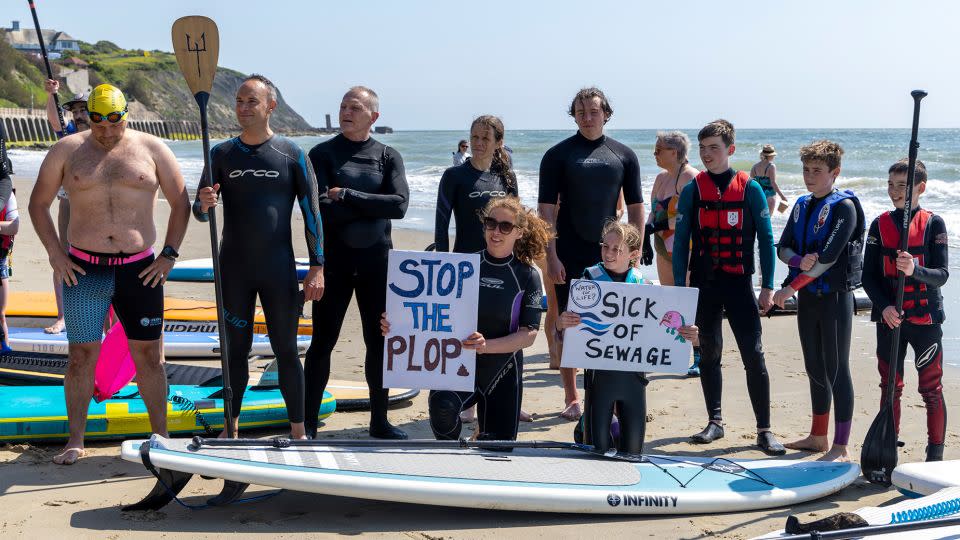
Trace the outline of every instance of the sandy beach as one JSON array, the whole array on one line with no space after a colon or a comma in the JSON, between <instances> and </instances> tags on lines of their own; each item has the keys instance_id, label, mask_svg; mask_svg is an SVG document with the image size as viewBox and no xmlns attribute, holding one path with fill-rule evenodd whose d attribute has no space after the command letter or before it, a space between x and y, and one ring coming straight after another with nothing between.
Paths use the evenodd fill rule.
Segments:
<instances>
[{"instance_id":1,"label":"sandy beach","mask_svg":"<svg viewBox=\"0 0 960 540\"><path fill-rule=\"evenodd\" d=\"M3 538L210 538L269 534L274 537L366 535L419 538L569 538L623 536L666 538L747 538L782 527L788 514L827 514L901 500L899 493L860 480L832 497L795 507L724 515L637 518L605 516L537 514L420 506L323 496L288 491L263 501L197 511L171 504L159 512L123 513L119 506L137 501L152 488L155 479L141 466L120 460L118 441L88 444L88 456L73 467L56 466L50 461L59 445L6 445L0 449L0 526ZM655 453L765 458L755 447L755 423L746 393L744 373L732 335L725 326L725 438L706 447L687 444L688 436L702 429L706 419L699 380L673 376L654 376L648 388L648 423L645 451ZM810 398L793 316L763 319L767 367L771 378L773 431L785 442L807 434L810 424ZM562 398L558 371L549 370L543 335L525 355L524 409L536 415L534 423L521 423L521 439L572 440L573 424L558 417ZM851 454L855 458L879 403L879 377L876 370L874 326L863 312L856 319L850 360L856 393L855 415L851 434ZM21 210L21 228L16 240L11 291L43 291L51 289L51 270L26 211L33 179L19 178L15 182ZM916 372L907 365L901 437L907 444L900 454L901 463L923 460L926 437L924 408L916 389ZM350 310L334 357L333 378L363 381L363 347L356 308ZM390 419L415 438L430 438L425 392L409 404L391 410ZM367 412L337 413L327 420L321 431L341 437L366 437ZM181 253L183 259L210 257L208 226L192 220ZM213 285L171 283L166 286L166 296L213 300ZM188 503L198 504L221 489L221 481L194 479L182 493ZM421 249L431 241L430 234L394 227L394 244L399 249ZM950 367L943 378L949 418L956 418L958 384ZM957 433L948 429L946 459L960 458ZM169 209L162 199L157 205L156 222L162 239ZM294 233L298 255L306 254L297 212ZM814 459L809 453L788 452L786 459ZM273 489L253 487L250 494L267 493ZM251 436L281 434L259 431Z\"/></svg>"}]
</instances>

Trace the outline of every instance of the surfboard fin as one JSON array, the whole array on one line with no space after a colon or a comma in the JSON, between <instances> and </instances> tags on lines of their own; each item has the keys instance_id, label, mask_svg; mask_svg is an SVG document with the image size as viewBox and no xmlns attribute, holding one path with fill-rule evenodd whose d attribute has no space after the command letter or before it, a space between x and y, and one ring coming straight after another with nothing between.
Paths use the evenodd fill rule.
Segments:
<instances>
[{"instance_id":1,"label":"surfboard fin","mask_svg":"<svg viewBox=\"0 0 960 540\"><path fill-rule=\"evenodd\" d=\"M206 503L211 506L224 506L230 504L242 495L249 485L250 484L232 481L228 480L224 480L224 485L219 495L210 498Z\"/></svg>"},{"instance_id":2,"label":"surfboard fin","mask_svg":"<svg viewBox=\"0 0 960 540\"><path fill-rule=\"evenodd\" d=\"M122 511L134 511L157 510L165 506L174 499L192 478L192 474L154 467L149 456L149 452L152 439L141 444L140 449L140 457L145 467L157 478L157 482L151 491L138 503L122 507Z\"/></svg>"},{"instance_id":3,"label":"surfboard fin","mask_svg":"<svg viewBox=\"0 0 960 540\"><path fill-rule=\"evenodd\" d=\"M173 500L186 485L192 477L192 474L164 469L156 469L157 482L149 494L137 503L122 507L122 511L134 511L157 510L165 506Z\"/></svg>"}]
</instances>

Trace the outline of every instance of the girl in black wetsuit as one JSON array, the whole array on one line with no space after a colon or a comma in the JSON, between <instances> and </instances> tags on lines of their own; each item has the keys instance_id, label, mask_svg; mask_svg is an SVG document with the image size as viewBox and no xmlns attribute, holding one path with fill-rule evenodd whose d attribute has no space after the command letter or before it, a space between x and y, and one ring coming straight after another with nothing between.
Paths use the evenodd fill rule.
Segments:
<instances>
[{"instance_id":1,"label":"girl in black wetsuit","mask_svg":"<svg viewBox=\"0 0 960 540\"><path fill-rule=\"evenodd\" d=\"M610 435L616 405L620 425L618 451L641 454L645 432L646 414L646 400L645 387L649 383L644 373L620 371L587 369L584 376L585 410L582 418L584 442L591 444L600 452L606 452L610 446ZM602 230L600 242L602 261L583 270L582 278L597 281L639 284L647 283L635 265L641 254L643 236L635 226L610 219ZM582 323L580 314L568 310L560 314L555 330L559 333ZM681 335L692 342L696 343L698 327L686 324L679 329Z\"/></svg>"},{"instance_id":2,"label":"girl in black wetsuit","mask_svg":"<svg viewBox=\"0 0 960 540\"><path fill-rule=\"evenodd\" d=\"M473 392L431 391L429 397L430 425L435 437L442 440L459 438L462 427L460 411L478 404L477 438L481 440L516 440L522 395L522 349L532 345L540 325L542 288L540 278L532 263L543 256L550 236L546 223L520 204L518 199L512 196L492 199L483 210L482 217L486 247L481 253L477 331L463 340L463 347L478 352L475 387ZM384 336L390 331L385 313L380 325Z\"/></svg>"}]
</instances>

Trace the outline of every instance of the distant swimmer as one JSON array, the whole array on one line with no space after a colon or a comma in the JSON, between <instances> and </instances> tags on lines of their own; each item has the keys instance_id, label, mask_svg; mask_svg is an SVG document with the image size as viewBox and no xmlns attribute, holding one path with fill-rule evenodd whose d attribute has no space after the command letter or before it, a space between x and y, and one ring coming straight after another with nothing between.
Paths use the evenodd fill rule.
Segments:
<instances>
[{"instance_id":1,"label":"distant swimmer","mask_svg":"<svg viewBox=\"0 0 960 540\"><path fill-rule=\"evenodd\" d=\"M460 140L458 144L457 150L452 153L452 165L456 167L457 166L461 165L468 160L471 156L468 152L468 142L465 140Z\"/></svg>"},{"instance_id":2,"label":"distant swimmer","mask_svg":"<svg viewBox=\"0 0 960 540\"><path fill-rule=\"evenodd\" d=\"M522 401L523 350L533 344L540 326L542 286L533 262L543 256L550 233L545 223L530 210L523 207L515 196L492 198L481 212L486 247L480 253L480 280L477 331L463 338L463 346L477 352L475 388L469 392L431 390L428 400L430 426L435 438L442 440L460 439L462 429L461 412L477 404L477 440L516 440ZM384 314L380 329L385 336L389 331L389 324Z\"/></svg>"},{"instance_id":3,"label":"distant swimmer","mask_svg":"<svg viewBox=\"0 0 960 540\"><path fill-rule=\"evenodd\" d=\"M776 180L777 170L776 166L773 162L777 154L774 146L770 144L764 144L760 154L760 161L754 165L751 169L750 175L753 180L757 181L762 189L767 201L768 211L772 214L775 206L777 206L777 197L780 197L779 211L783 212L788 208L787 203L787 198L780 188Z\"/></svg>"},{"instance_id":4,"label":"distant swimmer","mask_svg":"<svg viewBox=\"0 0 960 540\"><path fill-rule=\"evenodd\" d=\"M800 152L805 185L811 194L798 198L778 245L778 258L790 267L784 287L774 294L773 302L782 308L787 300L796 294L798 299L797 322L800 343L810 388L812 408L812 426L806 438L786 444L786 448L827 453L819 459L827 461L849 461L848 444L854 409L854 391L849 362L849 355L854 307L853 289L860 287L863 264L864 214L858 199L852 191L835 189L835 184L841 170L842 149L839 144L824 140L801 147ZM835 412L835 430L832 449L827 440L831 401Z\"/></svg>"},{"instance_id":5,"label":"distant swimmer","mask_svg":"<svg viewBox=\"0 0 960 540\"><path fill-rule=\"evenodd\" d=\"M908 235L908 251L899 251L901 228L904 216L909 160L903 159L889 167L888 194L896 209L880 214L870 225L864 255L863 287L872 301L871 321L876 322L878 367L881 388L886 388L890 376L895 376L894 415L898 433L901 419L900 397L903 389L903 363L908 344L914 352L914 366L918 373L918 390L925 404L927 434L926 461L942 461L945 443L947 411L942 388L943 365L943 325L945 314L941 289L948 280L948 248L949 236L943 218L920 206L920 198L927 189L927 171L923 162L917 159L915 167L915 182ZM906 275L902 311L898 314L895 305L899 271ZM900 326L898 358L890 358L892 343L892 329ZM891 361L901 369L895 375L891 373ZM885 391L881 398L881 405L886 403Z\"/></svg>"},{"instance_id":6,"label":"distant swimmer","mask_svg":"<svg viewBox=\"0 0 960 540\"><path fill-rule=\"evenodd\" d=\"M359 86L349 89L341 100L339 117L342 133L313 147L308 155L317 176L321 213L327 230L324 247L327 261L325 269L326 292L321 300L313 303L313 320L323 322L313 326L313 338L305 359L307 433L315 437L318 413L330 373L331 359L351 299L356 291L365 345L365 373L371 400L370 437L389 439L406 439L407 433L389 423L387 416L388 390L383 388L383 364L384 340L380 331L380 316L385 310L388 252L392 247L391 220L404 218L409 200L409 191L402 158L396 150L370 137L371 128L379 116L379 98L373 90Z\"/></svg>"},{"instance_id":7,"label":"distant swimmer","mask_svg":"<svg viewBox=\"0 0 960 540\"><path fill-rule=\"evenodd\" d=\"M237 432L244 393L249 379L248 358L253 338L254 317L257 296L262 304L272 349L277 359L279 384L286 406L293 438L306 438L304 424L304 377L296 340L301 304L291 230L292 212L295 204L303 216L305 241L310 267L304 279L304 298L309 301L320 300L324 291L324 272L323 234L319 210L316 178L303 150L295 142L272 132L270 118L277 105L277 90L271 81L260 75L251 75L237 88L235 110L241 134L211 149L211 166L214 185L199 188L193 212L200 221L208 221L208 211L222 197L224 218L220 254L220 269L228 344L227 357L230 367L230 383L233 393L232 408L234 433Z\"/></svg>"},{"instance_id":8,"label":"distant swimmer","mask_svg":"<svg viewBox=\"0 0 960 540\"><path fill-rule=\"evenodd\" d=\"M191 204L174 154L158 137L127 129L127 103L120 89L104 84L94 88L87 103L91 130L61 139L47 152L30 198L29 211L35 229L48 254L52 268L64 283L64 310L69 349L69 362L64 381L70 437L63 451L53 458L56 464L71 464L84 455L84 435L88 407L94 391L94 374L100 348L104 318L112 305L124 328L136 369L139 392L147 408L152 432L166 436L167 383L164 370L161 343L163 324L163 286L176 258L188 224ZM70 249L65 251L49 210L61 186L67 191L74 211L69 226ZM156 257L153 246L158 238L153 213L159 190L171 208L162 250Z\"/></svg>"},{"instance_id":9,"label":"distant swimmer","mask_svg":"<svg viewBox=\"0 0 960 540\"><path fill-rule=\"evenodd\" d=\"M783 455L785 451L770 429L770 385L761 341L762 329L751 279L755 271L754 246L758 247L762 279L759 307L765 312L772 306L775 254L770 215L760 186L743 172L730 169L729 160L735 151L735 129L727 120L717 120L703 127L698 134L700 157L707 170L701 172L682 191L678 207L673 257L674 283L684 283L690 268L690 286L699 288L696 319L701 347L701 382L708 418L707 427L691 437L693 443L706 444L724 436L721 408L722 382L721 359L723 348L722 323L725 314L736 340L746 373L748 392L757 424L757 446L768 455Z\"/></svg>"},{"instance_id":10,"label":"distant swimmer","mask_svg":"<svg viewBox=\"0 0 960 540\"><path fill-rule=\"evenodd\" d=\"M547 262L549 278L553 281L560 312L565 311L569 293L569 281L581 275L584 269L595 264L601 255L597 240L606 221L617 216L617 203L622 189L627 207L628 221L640 230L644 225L644 211L641 178L637 156L630 148L604 134L604 127L614 112L603 92L597 88L586 88L579 91L573 99L568 110L578 126L578 132L548 150L541 161L538 198L540 214L558 235L547 247ZM565 397L561 417L571 421L578 420L582 412L577 391L575 368L560 368Z\"/></svg>"}]
</instances>

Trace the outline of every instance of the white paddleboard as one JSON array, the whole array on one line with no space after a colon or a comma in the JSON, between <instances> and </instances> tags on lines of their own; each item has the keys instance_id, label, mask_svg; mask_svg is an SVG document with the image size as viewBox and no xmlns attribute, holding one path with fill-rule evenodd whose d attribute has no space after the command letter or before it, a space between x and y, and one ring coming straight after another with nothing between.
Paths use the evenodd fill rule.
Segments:
<instances>
[{"instance_id":1,"label":"white paddleboard","mask_svg":"<svg viewBox=\"0 0 960 540\"><path fill-rule=\"evenodd\" d=\"M214 282L213 265L212 258L201 258L178 261L170 271L167 277L167 281L182 282ZM298 280L302 281L309 269L309 259L296 259L296 265Z\"/></svg>"},{"instance_id":2,"label":"white paddleboard","mask_svg":"<svg viewBox=\"0 0 960 540\"><path fill-rule=\"evenodd\" d=\"M957 517L960 513L960 488L953 487L941 490L933 494L921 498L907 500L885 507L863 507L853 512L865 520L869 526L914 523L938 519ZM960 525L923 529L856 537L859 538L884 538L936 539L960 537ZM783 529L755 538L755 540L779 538L789 535Z\"/></svg>"},{"instance_id":3,"label":"white paddleboard","mask_svg":"<svg viewBox=\"0 0 960 540\"><path fill-rule=\"evenodd\" d=\"M949 461L908 463L897 466L892 473L891 478L892 483L906 495L914 497L932 494L944 488L960 486L960 460L947 460Z\"/></svg>"},{"instance_id":4,"label":"white paddleboard","mask_svg":"<svg viewBox=\"0 0 960 540\"><path fill-rule=\"evenodd\" d=\"M645 463L632 463L568 449L515 449L510 453L470 449L411 448L385 442L381 447L320 446L276 448L266 445L251 447L203 447L192 450L189 439L168 439L155 435L150 441L149 457L154 467L284 489L366 499L454 507L568 513L627 514L686 514L732 512L791 505L833 494L853 482L860 475L859 465L847 463L803 462L788 460L728 460L720 458L649 456ZM144 441L126 441L120 450L124 460L141 463L140 446Z\"/></svg>"},{"instance_id":5,"label":"white paddleboard","mask_svg":"<svg viewBox=\"0 0 960 540\"><path fill-rule=\"evenodd\" d=\"M219 335L215 332L163 332L164 356L173 358L178 357L218 357L220 353ZM47 334L41 328L26 328L10 327L8 345L16 351L67 355L68 349L67 333ZM250 356L272 356L273 352L267 335L254 333ZM311 336L297 335L298 354L304 354L310 344Z\"/></svg>"}]
</instances>

